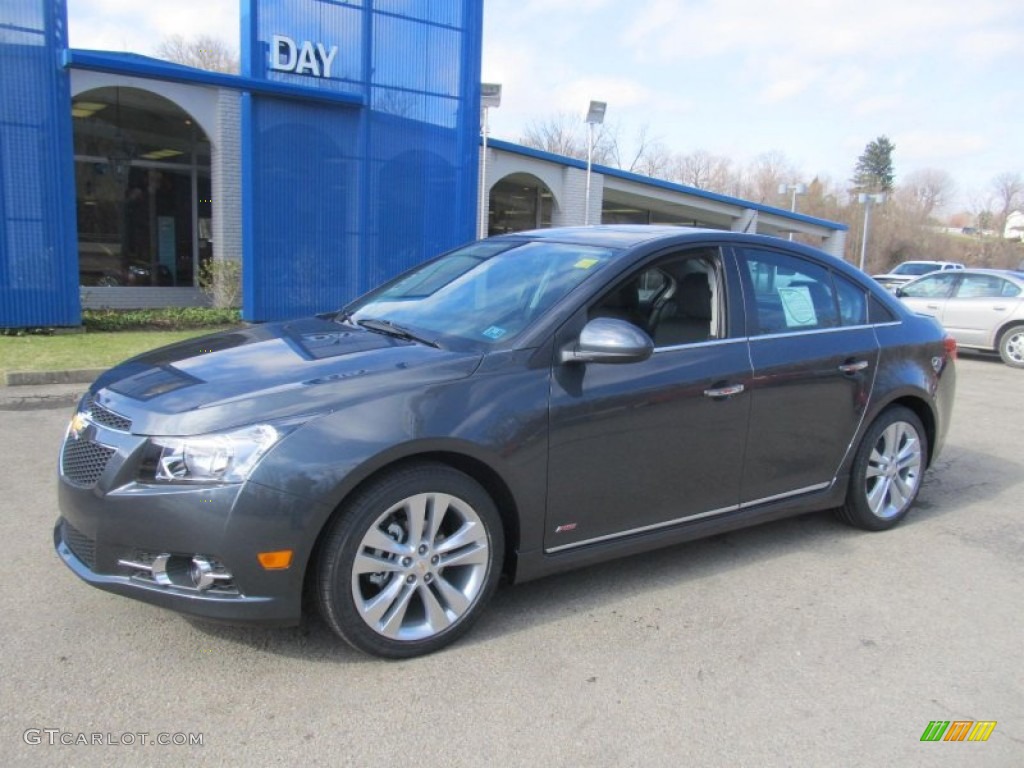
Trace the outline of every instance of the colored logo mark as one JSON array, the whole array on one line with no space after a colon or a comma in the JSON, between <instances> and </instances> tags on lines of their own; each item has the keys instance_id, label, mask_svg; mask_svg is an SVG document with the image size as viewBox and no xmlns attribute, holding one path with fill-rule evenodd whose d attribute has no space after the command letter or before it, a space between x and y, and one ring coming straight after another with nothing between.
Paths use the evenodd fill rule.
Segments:
<instances>
[{"instance_id":1,"label":"colored logo mark","mask_svg":"<svg viewBox=\"0 0 1024 768\"><path fill-rule=\"evenodd\" d=\"M938 741L988 741L998 721L930 721L919 741L927 741L931 742Z\"/></svg>"}]
</instances>

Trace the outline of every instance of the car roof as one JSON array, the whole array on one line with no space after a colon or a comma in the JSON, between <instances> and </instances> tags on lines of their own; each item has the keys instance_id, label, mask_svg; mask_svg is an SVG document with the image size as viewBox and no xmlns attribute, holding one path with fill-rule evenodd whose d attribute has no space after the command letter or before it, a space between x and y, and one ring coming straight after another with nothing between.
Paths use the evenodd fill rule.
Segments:
<instances>
[{"instance_id":1,"label":"car roof","mask_svg":"<svg viewBox=\"0 0 1024 768\"><path fill-rule=\"evenodd\" d=\"M959 277L974 275L992 275L1010 279L1024 285L1024 272L1007 269L968 267L968 268L956 270L955 275ZM927 278L933 277L936 273L933 272L916 278L912 282L917 282Z\"/></svg>"},{"instance_id":2,"label":"car roof","mask_svg":"<svg viewBox=\"0 0 1024 768\"><path fill-rule=\"evenodd\" d=\"M660 239L730 234L729 231L667 225L596 225L539 229L516 232L498 237L502 238L538 240L619 248L628 248Z\"/></svg>"},{"instance_id":3,"label":"car roof","mask_svg":"<svg viewBox=\"0 0 1024 768\"><path fill-rule=\"evenodd\" d=\"M791 242L765 234L736 232L729 230L672 225L624 225L600 225L538 229L516 232L488 238L492 240L510 239L554 242L621 249L627 249L664 240L679 244L705 241L709 239L725 242L785 246L797 250L809 249L821 256L832 257L819 248Z\"/></svg>"},{"instance_id":4,"label":"car roof","mask_svg":"<svg viewBox=\"0 0 1024 768\"><path fill-rule=\"evenodd\" d=\"M968 275L972 274L985 275L994 275L1002 277L1009 277L1020 281L1024 280L1024 272L1009 269L987 268L982 268L970 267L963 270L958 270L958 275Z\"/></svg>"}]
</instances>

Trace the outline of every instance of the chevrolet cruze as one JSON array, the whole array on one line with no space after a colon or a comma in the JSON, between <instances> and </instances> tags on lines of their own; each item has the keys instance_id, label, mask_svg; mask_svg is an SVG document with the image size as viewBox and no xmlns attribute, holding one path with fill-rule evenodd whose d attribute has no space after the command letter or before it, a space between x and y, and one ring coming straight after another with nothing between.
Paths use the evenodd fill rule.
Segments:
<instances>
[{"instance_id":1,"label":"chevrolet cruze","mask_svg":"<svg viewBox=\"0 0 1024 768\"><path fill-rule=\"evenodd\" d=\"M360 650L394 659L432 652L460 637L477 617L503 575L512 583L803 512L834 509L842 520L866 530L889 529L908 513L947 431L955 386L955 346L933 319L917 316L861 272L819 251L775 238L718 231L626 226L544 230L486 239L428 261L332 314L205 336L138 356L101 375L78 406L61 447L55 550L70 569L92 586L199 617L240 622L296 623L308 594L334 632Z\"/></svg>"}]
</instances>

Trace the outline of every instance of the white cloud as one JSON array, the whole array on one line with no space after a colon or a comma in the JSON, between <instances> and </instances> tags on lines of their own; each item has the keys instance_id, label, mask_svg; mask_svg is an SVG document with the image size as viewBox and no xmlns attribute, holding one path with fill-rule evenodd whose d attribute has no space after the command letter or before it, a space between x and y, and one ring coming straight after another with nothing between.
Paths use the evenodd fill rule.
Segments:
<instances>
[{"instance_id":1,"label":"white cloud","mask_svg":"<svg viewBox=\"0 0 1024 768\"><path fill-rule=\"evenodd\" d=\"M899 158L912 163L927 161L938 165L951 159L967 157L985 151L991 147L989 140L979 133L942 131L916 130L896 133L892 137Z\"/></svg>"}]
</instances>

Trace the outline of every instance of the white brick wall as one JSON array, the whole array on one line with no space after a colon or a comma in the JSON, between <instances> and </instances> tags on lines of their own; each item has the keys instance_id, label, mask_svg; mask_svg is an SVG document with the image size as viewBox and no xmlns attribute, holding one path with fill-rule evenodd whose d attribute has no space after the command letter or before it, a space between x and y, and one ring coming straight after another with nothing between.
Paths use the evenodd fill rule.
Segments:
<instances>
[{"instance_id":1,"label":"white brick wall","mask_svg":"<svg viewBox=\"0 0 1024 768\"><path fill-rule=\"evenodd\" d=\"M242 259L241 154L241 101L239 93L225 89L220 91L217 106L217 132L211 137L212 147L211 167L212 183L212 226L214 259Z\"/></svg>"}]
</instances>

